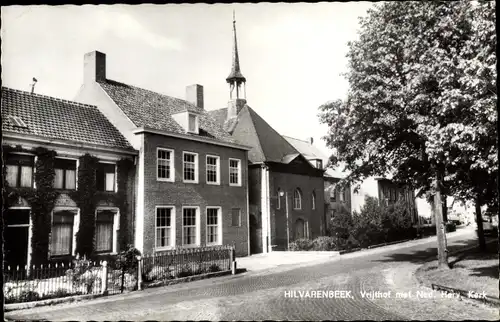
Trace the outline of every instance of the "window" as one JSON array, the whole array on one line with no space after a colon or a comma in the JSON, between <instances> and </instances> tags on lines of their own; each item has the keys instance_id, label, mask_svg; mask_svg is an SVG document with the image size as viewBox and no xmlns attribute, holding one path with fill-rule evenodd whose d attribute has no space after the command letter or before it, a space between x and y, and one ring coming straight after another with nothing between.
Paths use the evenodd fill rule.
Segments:
<instances>
[{"instance_id":1,"label":"window","mask_svg":"<svg viewBox=\"0 0 500 322\"><path fill-rule=\"evenodd\" d=\"M173 150L157 148L157 180L164 181L174 181L174 173L175 175L174 166L174 152Z\"/></svg>"},{"instance_id":2,"label":"window","mask_svg":"<svg viewBox=\"0 0 500 322\"><path fill-rule=\"evenodd\" d=\"M116 212L109 210L97 210L96 219L95 237L96 243L96 252L107 253L113 252L113 247L114 235L113 233L114 219Z\"/></svg>"},{"instance_id":3,"label":"window","mask_svg":"<svg viewBox=\"0 0 500 322\"><path fill-rule=\"evenodd\" d=\"M206 160L206 177L207 183L212 184L219 184L220 180L219 162L220 158L217 156L211 156L207 155Z\"/></svg>"},{"instance_id":4,"label":"window","mask_svg":"<svg viewBox=\"0 0 500 322\"><path fill-rule=\"evenodd\" d=\"M281 209L281 191L278 187L277 194L277 202L276 209Z\"/></svg>"},{"instance_id":5,"label":"window","mask_svg":"<svg viewBox=\"0 0 500 322\"><path fill-rule=\"evenodd\" d=\"M194 245L198 244L197 224L197 208L183 208L183 245Z\"/></svg>"},{"instance_id":6,"label":"window","mask_svg":"<svg viewBox=\"0 0 500 322\"><path fill-rule=\"evenodd\" d=\"M319 169L323 169L323 165L322 160L318 160L320 159L316 160L316 167Z\"/></svg>"},{"instance_id":7,"label":"window","mask_svg":"<svg viewBox=\"0 0 500 322\"><path fill-rule=\"evenodd\" d=\"M230 185L241 185L241 177L240 160L234 159L229 159L229 177Z\"/></svg>"},{"instance_id":8,"label":"window","mask_svg":"<svg viewBox=\"0 0 500 322\"><path fill-rule=\"evenodd\" d=\"M316 196L314 191L313 191L311 196L312 204L312 209L315 210L316 208Z\"/></svg>"},{"instance_id":9,"label":"window","mask_svg":"<svg viewBox=\"0 0 500 322\"><path fill-rule=\"evenodd\" d=\"M343 188L340 192L340 196L339 201L341 202L345 202L346 200L346 190L344 189Z\"/></svg>"},{"instance_id":10,"label":"window","mask_svg":"<svg viewBox=\"0 0 500 322\"><path fill-rule=\"evenodd\" d=\"M299 189L296 189L294 192L294 197L293 208L295 209L299 209L303 208L301 206L302 198L301 193Z\"/></svg>"},{"instance_id":11,"label":"window","mask_svg":"<svg viewBox=\"0 0 500 322\"><path fill-rule=\"evenodd\" d=\"M175 220L174 215L174 207L157 207L156 212L156 243L155 247L158 248L169 247L173 247L175 243L175 231L174 224Z\"/></svg>"},{"instance_id":12,"label":"window","mask_svg":"<svg viewBox=\"0 0 500 322\"><path fill-rule=\"evenodd\" d=\"M55 170L54 187L56 189L61 189L72 190L76 189L76 160L60 159L55 159L54 166Z\"/></svg>"},{"instance_id":13,"label":"window","mask_svg":"<svg viewBox=\"0 0 500 322\"><path fill-rule=\"evenodd\" d=\"M33 187L33 179L34 157L29 155L13 154L9 154L5 160L6 164L6 180L9 186L14 187Z\"/></svg>"},{"instance_id":14,"label":"window","mask_svg":"<svg viewBox=\"0 0 500 322\"><path fill-rule=\"evenodd\" d=\"M335 202L336 202L336 199L337 191L334 185L331 185L330 188L330 201Z\"/></svg>"},{"instance_id":15,"label":"window","mask_svg":"<svg viewBox=\"0 0 500 322\"><path fill-rule=\"evenodd\" d=\"M207 208L207 244L221 244L221 236L220 208L216 207Z\"/></svg>"},{"instance_id":16,"label":"window","mask_svg":"<svg viewBox=\"0 0 500 322\"><path fill-rule=\"evenodd\" d=\"M55 256L70 255L72 254L73 238L73 230L75 213L71 211L65 210L63 211L58 211L53 213L52 227L51 236L51 255Z\"/></svg>"},{"instance_id":17,"label":"window","mask_svg":"<svg viewBox=\"0 0 500 322\"><path fill-rule=\"evenodd\" d=\"M198 172L198 155L195 153L183 152L183 178L185 182L192 182L196 183L197 182Z\"/></svg>"},{"instance_id":18,"label":"window","mask_svg":"<svg viewBox=\"0 0 500 322\"><path fill-rule=\"evenodd\" d=\"M241 212L239 208L234 208L231 210L232 218L232 226L241 226Z\"/></svg>"},{"instance_id":19,"label":"window","mask_svg":"<svg viewBox=\"0 0 500 322\"><path fill-rule=\"evenodd\" d=\"M116 165L114 164L103 163L99 163L96 170L96 183L98 191L105 191L110 192L115 191L115 177Z\"/></svg>"},{"instance_id":20,"label":"window","mask_svg":"<svg viewBox=\"0 0 500 322\"><path fill-rule=\"evenodd\" d=\"M198 131L197 120L197 116L193 114L189 114L188 117L188 132L192 132L197 133Z\"/></svg>"}]
</instances>

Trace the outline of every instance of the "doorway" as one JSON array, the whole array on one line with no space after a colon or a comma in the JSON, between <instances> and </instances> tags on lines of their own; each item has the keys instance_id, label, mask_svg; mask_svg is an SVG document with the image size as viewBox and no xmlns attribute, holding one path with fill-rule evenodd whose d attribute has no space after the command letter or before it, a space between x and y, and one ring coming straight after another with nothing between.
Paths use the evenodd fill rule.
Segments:
<instances>
[{"instance_id":1,"label":"doorway","mask_svg":"<svg viewBox=\"0 0 500 322\"><path fill-rule=\"evenodd\" d=\"M306 234L305 233L305 224L304 220L299 218L299 219L296 220L295 225L295 230L294 228L295 234L295 240L305 238Z\"/></svg>"},{"instance_id":2,"label":"doorway","mask_svg":"<svg viewBox=\"0 0 500 322\"><path fill-rule=\"evenodd\" d=\"M4 260L6 265L13 267L19 266L20 269L24 269L28 262L29 235L30 209L28 208L19 209L15 208L11 208L6 210L3 215L5 224L4 235L5 240L4 249Z\"/></svg>"}]
</instances>

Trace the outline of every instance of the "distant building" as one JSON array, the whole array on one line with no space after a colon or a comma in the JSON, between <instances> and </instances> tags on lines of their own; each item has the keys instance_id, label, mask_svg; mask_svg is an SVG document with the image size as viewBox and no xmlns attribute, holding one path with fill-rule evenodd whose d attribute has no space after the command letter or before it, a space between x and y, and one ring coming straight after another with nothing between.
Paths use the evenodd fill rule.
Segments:
<instances>
[{"instance_id":1,"label":"distant building","mask_svg":"<svg viewBox=\"0 0 500 322\"><path fill-rule=\"evenodd\" d=\"M180 99L111 80L106 77L106 55L95 51L84 55L84 82L76 98L79 101L95 104L139 152L137 175L137 193L135 227L135 246L143 253L159 252L179 247L196 247L212 245L235 245L238 256L245 256L249 254L248 221L248 147L239 143L218 124L204 108L203 86L199 85L188 86L186 90L186 99Z\"/></svg>"},{"instance_id":2,"label":"distant building","mask_svg":"<svg viewBox=\"0 0 500 322\"><path fill-rule=\"evenodd\" d=\"M233 29L234 35L232 65L231 71L226 80L230 87L230 99L226 108L209 111L210 115L229 132L234 140L241 144L251 146L249 153L248 174L250 213L250 237L251 253L270 252L274 250L286 250L291 241L301 238L313 238L322 235L324 221L323 170L313 165L292 145L282 136L278 133L247 104L245 89L246 80L241 72L237 44L235 23L233 20Z\"/></svg>"},{"instance_id":3,"label":"distant building","mask_svg":"<svg viewBox=\"0 0 500 322\"><path fill-rule=\"evenodd\" d=\"M324 172L324 200L325 204L324 209L324 229L323 234L326 235L328 226L332 218L339 213L351 213L351 200L350 185L345 189L339 189L338 182L346 176L342 172L329 168ZM286 136L283 137L291 144L314 166L324 170L328 162L328 157L315 146L312 137L306 140L302 140Z\"/></svg>"},{"instance_id":4,"label":"distant building","mask_svg":"<svg viewBox=\"0 0 500 322\"><path fill-rule=\"evenodd\" d=\"M2 212L4 223L4 260L7 265L20 266L43 263L49 261L68 261L76 254L77 250L87 249L90 255L115 254L132 239L131 231L134 214L134 164L137 152L96 107L56 98L2 87L2 154L4 169L5 197ZM78 197L88 193L95 194L94 205L78 203ZM82 163L84 154L95 158L96 163L91 165ZM121 166L126 163L130 164L125 169ZM82 237L77 238L81 231Z\"/></svg>"}]
</instances>

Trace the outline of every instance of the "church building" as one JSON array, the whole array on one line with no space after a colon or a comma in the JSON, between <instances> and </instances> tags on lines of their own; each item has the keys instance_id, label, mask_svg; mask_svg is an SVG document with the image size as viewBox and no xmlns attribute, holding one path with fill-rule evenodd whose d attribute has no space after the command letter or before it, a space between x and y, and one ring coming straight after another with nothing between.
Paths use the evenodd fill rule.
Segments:
<instances>
[{"instance_id":1,"label":"church building","mask_svg":"<svg viewBox=\"0 0 500 322\"><path fill-rule=\"evenodd\" d=\"M224 108L207 112L232 136L237 143L251 147L248 153L248 170L250 249L250 253L265 253L278 250L288 250L290 243L297 239L304 238L313 239L324 234L324 183L323 178L324 170L313 165L291 144L270 125L253 109L247 104L246 91L246 79L241 72L237 45L236 28L236 23L233 18L233 43L232 66L230 74L226 79L230 89L228 105Z\"/></svg>"}]
</instances>

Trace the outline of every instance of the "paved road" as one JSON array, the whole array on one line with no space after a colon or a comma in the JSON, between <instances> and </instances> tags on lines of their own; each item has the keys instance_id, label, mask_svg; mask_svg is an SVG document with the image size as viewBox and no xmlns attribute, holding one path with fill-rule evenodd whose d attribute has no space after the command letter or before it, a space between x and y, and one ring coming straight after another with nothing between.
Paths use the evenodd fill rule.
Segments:
<instances>
[{"instance_id":1,"label":"paved road","mask_svg":"<svg viewBox=\"0 0 500 322\"><path fill-rule=\"evenodd\" d=\"M341 259L312 266L285 270L281 268L271 273L251 274L217 278L161 288L149 289L144 291L77 303L71 303L6 313L7 319L24 320L102 320L284 320L400 320L436 318L444 317L451 320L474 319L498 319L498 313L484 306L472 304L467 301L449 300L443 301L436 299L427 301L423 299L403 300L392 297L388 299L370 299L361 295L363 291L394 291L402 289L393 283L398 279L398 268L407 265L417 265L435 253L434 243L429 243L396 250L380 251L363 255L344 255ZM312 291L315 290L333 291L337 290L351 292L352 297L342 298L293 298L285 296L285 292L296 291ZM449 241L450 248L463 247L472 241L460 236ZM416 304L425 308L420 315L411 314Z\"/></svg>"}]
</instances>

